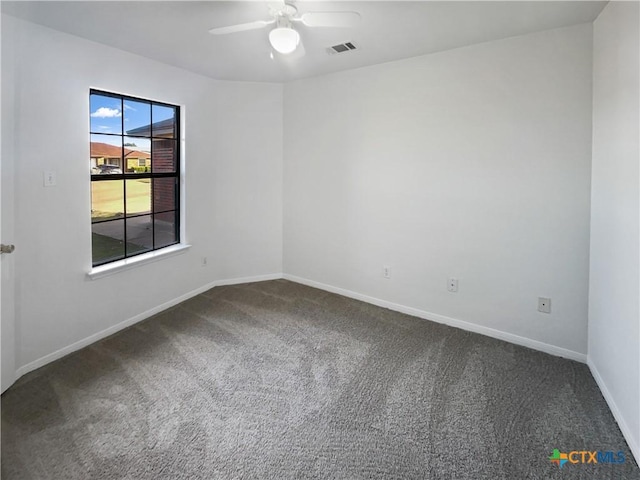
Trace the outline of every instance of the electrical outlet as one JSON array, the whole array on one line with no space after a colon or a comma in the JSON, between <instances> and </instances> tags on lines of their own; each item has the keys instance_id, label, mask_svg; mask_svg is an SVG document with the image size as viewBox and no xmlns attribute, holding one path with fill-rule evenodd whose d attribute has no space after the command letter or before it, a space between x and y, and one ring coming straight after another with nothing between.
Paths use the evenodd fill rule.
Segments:
<instances>
[{"instance_id":1,"label":"electrical outlet","mask_svg":"<svg viewBox=\"0 0 640 480\"><path fill-rule=\"evenodd\" d=\"M202 267L206 267L207 265L208 260L206 256L203 256L201 259L201 265Z\"/></svg>"},{"instance_id":2,"label":"electrical outlet","mask_svg":"<svg viewBox=\"0 0 640 480\"><path fill-rule=\"evenodd\" d=\"M550 298L538 297L538 311L543 313L547 313L547 314L551 313L551 300Z\"/></svg>"},{"instance_id":3,"label":"electrical outlet","mask_svg":"<svg viewBox=\"0 0 640 480\"><path fill-rule=\"evenodd\" d=\"M391 272L391 268L388 266L383 266L383 270L382 272L383 278L388 279L390 279Z\"/></svg>"},{"instance_id":4,"label":"electrical outlet","mask_svg":"<svg viewBox=\"0 0 640 480\"><path fill-rule=\"evenodd\" d=\"M447 290L450 292L454 292L454 293L458 291L458 279L454 278L449 278L448 281L447 286Z\"/></svg>"}]
</instances>

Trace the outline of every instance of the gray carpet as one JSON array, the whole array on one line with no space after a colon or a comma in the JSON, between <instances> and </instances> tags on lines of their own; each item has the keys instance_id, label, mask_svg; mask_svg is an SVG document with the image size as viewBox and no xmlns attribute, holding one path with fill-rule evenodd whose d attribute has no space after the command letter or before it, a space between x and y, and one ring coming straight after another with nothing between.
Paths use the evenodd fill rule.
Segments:
<instances>
[{"instance_id":1,"label":"gray carpet","mask_svg":"<svg viewBox=\"0 0 640 480\"><path fill-rule=\"evenodd\" d=\"M214 288L150 319L25 376L2 396L2 479L418 479L639 479L640 472L605 402L585 365L398 313L283 280ZM555 447L562 451L579 450L623 451L627 461L622 464L566 464L561 469L547 459Z\"/></svg>"}]
</instances>

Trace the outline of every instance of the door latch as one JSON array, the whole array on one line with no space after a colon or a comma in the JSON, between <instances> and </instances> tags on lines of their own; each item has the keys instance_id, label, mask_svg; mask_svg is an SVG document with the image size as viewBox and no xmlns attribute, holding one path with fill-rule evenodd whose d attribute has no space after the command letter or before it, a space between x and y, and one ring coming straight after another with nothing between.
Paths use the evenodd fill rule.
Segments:
<instances>
[{"instance_id":1,"label":"door latch","mask_svg":"<svg viewBox=\"0 0 640 480\"><path fill-rule=\"evenodd\" d=\"M12 253L15 249L15 247L12 243L11 245L0 244L0 254L8 254Z\"/></svg>"}]
</instances>

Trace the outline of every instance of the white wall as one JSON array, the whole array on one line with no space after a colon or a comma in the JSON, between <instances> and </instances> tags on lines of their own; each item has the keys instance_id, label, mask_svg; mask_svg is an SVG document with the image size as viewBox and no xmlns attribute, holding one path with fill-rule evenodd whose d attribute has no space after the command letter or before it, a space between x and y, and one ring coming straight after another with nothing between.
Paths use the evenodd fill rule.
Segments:
<instances>
[{"instance_id":1,"label":"white wall","mask_svg":"<svg viewBox=\"0 0 640 480\"><path fill-rule=\"evenodd\" d=\"M281 273L282 262L282 85L216 81L124 52L3 15L2 20L2 45L12 45L15 61L3 56L2 73L3 98L12 98L15 109L3 109L3 126L14 130L16 246L16 305L17 367L21 367L219 279ZM88 88L93 87L182 105L185 122L185 174L187 242L194 246L186 253L93 281L86 278L91 262L88 108ZM42 187L44 170L57 171L57 187ZM208 256L208 267L199 266L202 256Z\"/></svg>"},{"instance_id":2,"label":"white wall","mask_svg":"<svg viewBox=\"0 0 640 480\"><path fill-rule=\"evenodd\" d=\"M593 153L589 317L589 363L638 461L640 462L640 308L639 302L640 248L639 222L640 210L640 139L640 27L640 10L638 2L610 2L594 22L593 112Z\"/></svg>"},{"instance_id":3,"label":"white wall","mask_svg":"<svg viewBox=\"0 0 640 480\"><path fill-rule=\"evenodd\" d=\"M452 323L465 320L472 329L527 344L537 340L536 347L584 360L587 349L587 316L591 135L591 24L586 24L502 40L286 84L284 98L284 270L287 274L426 312L426 316ZM538 296L552 297L552 315L537 313ZM449 293L446 288L448 275L459 278L459 293ZM391 280L382 279L382 265L391 266Z\"/></svg>"}]
</instances>

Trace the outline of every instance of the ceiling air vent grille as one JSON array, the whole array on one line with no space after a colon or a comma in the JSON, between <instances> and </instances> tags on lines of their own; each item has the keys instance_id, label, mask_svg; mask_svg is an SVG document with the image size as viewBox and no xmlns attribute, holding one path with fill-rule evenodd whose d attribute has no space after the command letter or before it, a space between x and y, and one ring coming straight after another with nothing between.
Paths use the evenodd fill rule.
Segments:
<instances>
[{"instance_id":1,"label":"ceiling air vent grille","mask_svg":"<svg viewBox=\"0 0 640 480\"><path fill-rule=\"evenodd\" d=\"M332 55L336 54L349 52L352 51L357 50L357 45L353 42L347 42L332 46L327 48L327 52Z\"/></svg>"}]
</instances>

